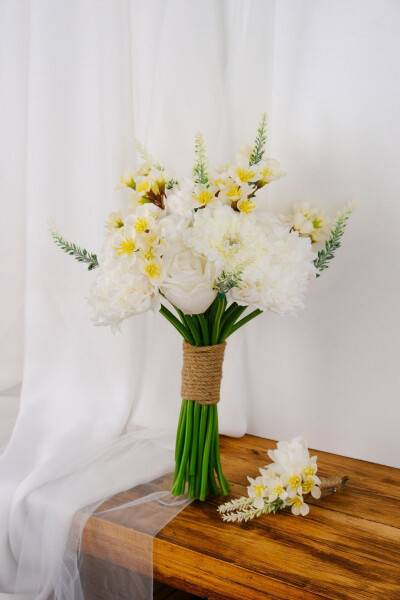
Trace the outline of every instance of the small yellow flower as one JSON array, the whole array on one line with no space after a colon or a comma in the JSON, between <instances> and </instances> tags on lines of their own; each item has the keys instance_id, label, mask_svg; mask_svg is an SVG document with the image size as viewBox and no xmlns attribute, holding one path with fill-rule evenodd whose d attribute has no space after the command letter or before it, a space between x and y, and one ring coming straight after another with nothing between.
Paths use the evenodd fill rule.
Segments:
<instances>
[{"instance_id":1,"label":"small yellow flower","mask_svg":"<svg viewBox=\"0 0 400 600\"><path fill-rule=\"evenodd\" d=\"M148 179L145 179L141 180L136 189L138 193L143 193L147 192L150 187L150 183L149 183Z\"/></svg>"},{"instance_id":2,"label":"small yellow flower","mask_svg":"<svg viewBox=\"0 0 400 600\"><path fill-rule=\"evenodd\" d=\"M246 214L251 214L255 208L255 204L251 201L253 200L246 198L248 199L243 199L238 202L237 206L240 211Z\"/></svg>"},{"instance_id":3,"label":"small yellow flower","mask_svg":"<svg viewBox=\"0 0 400 600\"><path fill-rule=\"evenodd\" d=\"M314 462L314 464L310 464L305 467L302 472L305 477L313 476L316 474L317 470L317 466Z\"/></svg>"},{"instance_id":4,"label":"small yellow flower","mask_svg":"<svg viewBox=\"0 0 400 600\"><path fill-rule=\"evenodd\" d=\"M124 225L123 219L121 210L116 212L112 212L109 216L107 221L106 222L106 227L108 231L108 232L112 233L116 230L122 228Z\"/></svg>"},{"instance_id":5,"label":"small yellow flower","mask_svg":"<svg viewBox=\"0 0 400 600\"><path fill-rule=\"evenodd\" d=\"M300 496L295 496L294 498L290 498L285 501L286 504L291 506L291 510L294 515L300 515L305 516L308 514L309 510L309 506L304 502L302 497Z\"/></svg>"},{"instance_id":6,"label":"small yellow flower","mask_svg":"<svg viewBox=\"0 0 400 600\"><path fill-rule=\"evenodd\" d=\"M122 255L124 254L131 255L135 250L135 244L132 238L125 238L121 241L120 246L119 246L114 249L116 250L118 255Z\"/></svg>"},{"instance_id":7,"label":"small yellow flower","mask_svg":"<svg viewBox=\"0 0 400 600\"><path fill-rule=\"evenodd\" d=\"M152 246L150 248L143 253L143 257L148 261L150 261L154 259L155 257Z\"/></svg>"},{"instance_id":8,"label":"small yellow flower","mask_svg":"<svg viewBox=\"0 0 400 600\"><path fill-rule=\"evenodd\" d=\"M125 175L120 177L120 181L118 185L117 184L117 189L123 188L124 187L128 187L134 190L136 189L136 185L132 172L128 169L125 174Z\"/></svg>"},{"instance_id":9,"label":"small yellow flower","mask_svg":"<svg viewBox=\"0 0 400 600\"><path fill-rule=\"evenodd\" d=\"M236 182L239 185L250 183L254 183L260 179L260 168L256 165L249 166L243 165L233 165L228 168L228 173Z\"/></svg>"},{"instance_id":10,"label":"small yellow flower","mask_svg":"<svg viewBox=\"0 0 400 600\"><path fill-rule=\"evenodd\" d=\"M203 184L196 184L193 192L192 197L198 202L200 206L205 206L209 204L215 197L215 193L216 189L215 187L208 187Z\"/></svg>"},{"instance_id":11,"label":"small yellow flower","mask_svg":"<svg viewBox=\"0 0 400 600\"><path fill-rule=\"evenodd\" d=\"M240 188L238 185L232 184L226 194L228 198L233 199L240 198L241 195Z\"/></svg>"},{"instance_id":12,"label":"small yellow flower","mask_svg":"<svg viewBox=\"0 0 400 600\"><path fill-rule=\"evenodd\" d=\"M155 279L159 277L160 277L161 273L159 266L155 263L153 262L149 262L145 267L145 271L150 279Z\"/></svg>"},{"instance_id":13,"label":"small yellow flower","mask_svg":"<svg viewBox=\"0 0 400 600\"><path fill-rule=\"evenodd\" d=\"M145 232L149 230L149 226L148 222L146 218L140 218L138 217L134 226L135 230L140 233Z\"/></svg>"}]
</instances>

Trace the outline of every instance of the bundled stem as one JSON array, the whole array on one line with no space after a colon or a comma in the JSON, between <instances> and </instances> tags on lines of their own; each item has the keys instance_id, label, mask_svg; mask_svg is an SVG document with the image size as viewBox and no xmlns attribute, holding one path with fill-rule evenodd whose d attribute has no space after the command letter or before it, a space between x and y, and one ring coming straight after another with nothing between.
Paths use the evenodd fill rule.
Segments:
<instances>
[{"instance_id":1,"label":"bundled stem","mask_svg":"<svg viewBox=\"0 0 400 600\"><path fill-rule=\"evenodd\" d=\"M176 495L187 493L189 497L204 500L209 493L227 495L229 488L229 484L222 471L219 445L218 412L217 404L202 404L189 398L183 398L177 430L175 453L176 465L172 493ZM194 315L185 315L175 306L176 316L162 304L160 312L176 329L188 344L199 347L221 345L233 332L262 312L257 310L240 319L247 307L233 303L228 308L225 294L218 294L211 306L204 314Z\"/></svg>"}]
</instances>

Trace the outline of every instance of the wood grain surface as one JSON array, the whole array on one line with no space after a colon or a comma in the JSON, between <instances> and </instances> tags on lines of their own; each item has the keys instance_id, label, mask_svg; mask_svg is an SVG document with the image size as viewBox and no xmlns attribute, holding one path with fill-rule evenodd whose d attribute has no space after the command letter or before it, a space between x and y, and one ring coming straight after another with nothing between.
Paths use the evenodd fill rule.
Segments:
<instances>
[{"instance_id":1,"label":"wood grain surface","mask_svg":"<svg viewBox=\"0 0 400 600\"><path fill-rule=\"evenodd\" d=\"M132 569L134 558L136 570L149 575L150 556L153 549L154 577L161 582L189 593L214 600L317 600L326 599L345 600L400 600L400 470L323 452L317 452L320 476L349 475L351 480L339 493L317 500L310 500L311 509L308 517L295 517L287 510L243 524L223 523L216 509L223 499L211 496L205 503L194 501L157 534L153 544L149 532L154 516L151 504L147 505L139 525L123 510L89 518L83 535L82 550L87 557L109 563L112 555L113 568ZM232 484L231 497L245 495L246 475L256 475L258 468L268 463L267 450L276 446L273 441L247 435L240 439L221 436L221 449L224 473ZM113 497L102 508L107 509L158 489L169 489L170 476Z\"/></svg>"}]
</instances>

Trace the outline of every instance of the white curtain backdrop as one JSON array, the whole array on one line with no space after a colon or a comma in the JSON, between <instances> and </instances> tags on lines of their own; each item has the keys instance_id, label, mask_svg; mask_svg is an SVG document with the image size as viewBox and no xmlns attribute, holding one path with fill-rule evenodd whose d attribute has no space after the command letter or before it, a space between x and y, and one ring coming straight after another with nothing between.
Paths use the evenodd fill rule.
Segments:
<instances>
[{"instance_id":1,"label":"white curtain backdrop","mask_svg":"<svg viewBox=\"0 0 400 600\"><path fill-rule=\"evenodd\" d=\"M322 205L333 215L356 196L362 200L331 268L311 286L306 309L296 319L264 314L230 339L227 350L220 412L221 432L237 436L247 432L278 440L302 433L312 447L400 467L399 420L399 254L400 216L398 162L400 155L400 36L400 3L395 0L201 0L0 0L0 118L2 135L0 153L1 224L0 243L0 452L18 411L18 385L23 385L18 418L10 442L0 460L0 591L13 592L28 516L44 512L35 493L98 449L112 446L122 433L137 427L174 429L178 418L181 342L173 328L157 314L141 315L123 324L121 335L91 325L85 301L92 275L53 246L47 231L47 218L53 218L65 235L93 251L100 249L105 216L122 202L122 192L114 192L115 184L128 165L135 167L134 139L138 137L163 164L188 173L192 164L194 132L203 130L212 162L232 161L236 147L252 141L261 112L267 111L270 118L268 154L278 159L288 176L268 187L268 203L283 210L293 201L306 200ZM126 476L127 462L113 471L112 482L99 481L94 498L83 493L68 508L64 522L69 520L73 506L84 505L140 480L140 472ZM165 471L157 450L148 473Z\"/></svg>"}]
</instances>

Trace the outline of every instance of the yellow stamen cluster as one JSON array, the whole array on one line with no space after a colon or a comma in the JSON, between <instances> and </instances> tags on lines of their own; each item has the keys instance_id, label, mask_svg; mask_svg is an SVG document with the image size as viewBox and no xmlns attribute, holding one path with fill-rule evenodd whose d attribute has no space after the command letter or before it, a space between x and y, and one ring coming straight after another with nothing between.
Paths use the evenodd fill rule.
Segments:
<instances>
[{"instance_id":1,"label":"yellow stamen cluster","mask_svg":"<svg viewBox=\"0 0 400 600\"><path fill-rule=\"evenodd\" d=\"M201 190L198 195L193 194L193 198L197 200L201 206L206 205L214 198L214 194L211 192L207 190Z\"/></svg>"},{"instance_id":2,"label":"yellow stamen cluster","mask_svg":"<svg viewBox=\"0 0 400 600\"><path fill-rule=\"evenodd\" d=\"M121 241L121 242L120 246L116 247L117 254L120 255L126 254L131 255L135 250L135 244L132 238L126 238Z\"/></svg>"},{"instance_id":3,"label":"yellow stamen cluster","mask_svg":"<svg viewBox=\"0 0 400 600\"><path fill-rule=\"evenodd\" d=\"M158 266L154 263L150 263L146 265L145 270L150 279L153 279L160 276L160 270Z\"/></svg>"}]
</instances>

